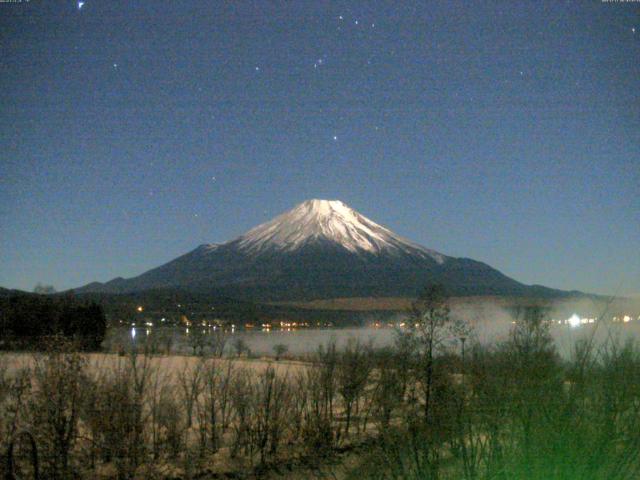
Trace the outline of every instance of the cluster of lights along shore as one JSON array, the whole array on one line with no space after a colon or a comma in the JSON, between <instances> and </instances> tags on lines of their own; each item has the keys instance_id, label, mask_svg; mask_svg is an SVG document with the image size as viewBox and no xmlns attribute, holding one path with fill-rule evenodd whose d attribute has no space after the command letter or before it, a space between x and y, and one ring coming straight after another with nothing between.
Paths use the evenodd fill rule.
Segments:
<instances>
[{"instance_id":1,"label":"cluster of lights along shore","mask_svg":"<svg viewBox=\"0 0 640 480\"><path fill-rule=\"evenodd\" d=\"M172 321L164 316L154 323L149 317L131 322L131 337L135 338L137 329L144 329L147 336L154 326L159 327L171 326L184 328L187 335L190 328L200 328L205 332L209 330L227 329L234 333L237 329L252 330L260 330L267 333L272 330L291 331L308 328L330 328L334 326L332 322L310 322L281 320L258 323L247 322L239 325L233 324L227 324L217 319L193 321L182 313L177 321ZM553 318L547 321L553 325L566 325L572 328L576 328L584 325L595 324L603 318L583 316L575 313L564 319L557 319ZM609 322L626 324L635 321L640 322L640 314L636 317L630 314L622 314L606 318ZM407 328L406 321L392 322L385 322L375 321L370 326L374 328ZM145 306L139 305L134 308L139 315L145 312ZM125 325L129 322L120 320L119 325ZM177 304L177 308L183 308L182 304ZM215 306L210 308L215 311Z\"/></svg>"},{"instance_id":2,"label":"cluster of lights along shore","mask_svg":"<svg viewBox=\"0 0 640 480\"><path fill-rule=\"evenodd\" d=\"M564 325L568 325L573 328L578 327L582 325L589 324L593 324L598 323L599 319L595 317L582 317L575 313L568 318L561 320L552 319L549 321L553 324ZM633 321L640 321L640 314L636 319L631 315L614 316L610 318L611 322L616 323L629 323Z\"/></svg>"}]
</instances>

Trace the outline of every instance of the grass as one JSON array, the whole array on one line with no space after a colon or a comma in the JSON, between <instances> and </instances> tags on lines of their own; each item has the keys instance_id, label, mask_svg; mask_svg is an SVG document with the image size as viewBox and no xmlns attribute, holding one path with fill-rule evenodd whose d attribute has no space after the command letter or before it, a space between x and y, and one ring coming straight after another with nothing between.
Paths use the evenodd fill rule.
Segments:
<instances>
[{"instance_id":1,"label":"grass","mask_svg":"<svg viewBox=\"0 0 640 480\"><path fill-rule=\"evenodd\" d=\"M634 341L621 342L608 335L599 344L578 341L570 357L561 358L539 309L521 309L506 341L490 346L473 343L468 331L448 317L448 306L432 293L393 347L376 350L372 345L352 340L339 349L332 343L323 346L306 361L147 354L131 352L124 355L76 352L68 343L56 341L39 353L5 353L0 356L0 447L4 450L19 431L31 431L37 443L44 478L159 478L305 478L376 479L549 480L632 480L640 476L640 350ZM28 445L18 441L15 462L23 474L28 470ZM466 355L451 338L468 337Z\"/></svg>"}]
</instances>

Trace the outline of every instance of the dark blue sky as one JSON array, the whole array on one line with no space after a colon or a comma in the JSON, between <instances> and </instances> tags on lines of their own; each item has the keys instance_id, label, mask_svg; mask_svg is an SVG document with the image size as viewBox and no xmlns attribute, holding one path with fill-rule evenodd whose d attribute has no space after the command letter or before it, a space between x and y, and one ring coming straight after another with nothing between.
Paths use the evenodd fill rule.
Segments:
<instances>
[{"instance_id":1,"label":"dark blue sky","mask_svg":"<svg viewBox=\"0 0 640 480\"><path fill-rule=\"evenodd\" d=\"M593 292L627 294L640 292L640 4L593 1L415 2L247 2L86 0L81 9L76 2L34 0L22 3L0 3L0 286L30 289L39 281L62 289L121 276L134 276L205 243L226 241L308 198L339 199L401 235L446 254L480 259L522 282Z\"/></svg>"}]
</instances>

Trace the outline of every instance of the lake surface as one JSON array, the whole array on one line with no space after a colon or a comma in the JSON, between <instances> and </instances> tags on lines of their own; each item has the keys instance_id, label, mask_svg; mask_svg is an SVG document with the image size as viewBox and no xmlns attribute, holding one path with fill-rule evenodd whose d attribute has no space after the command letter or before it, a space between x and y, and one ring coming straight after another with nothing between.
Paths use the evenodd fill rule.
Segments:
<instances>
[{"instance_id":1,"label":"lake surface","mask_svg":"<svg viewBox=\"0 0 640 480\"><path fill-rule=\"evenodd\" d=\"M255 355L272 355L276 345L283 344L287 346L289 353L299 355L315 352L319 346L335 341L338 347L342 347L351 339L366 343L371 342L376 348L392 345L396 337L396 331L392 328L309 328L293 330L238 330L230 334L226 349L232 352L234 339L241 338ZM577 341L592 338L596 345L602 345L606 340L614 339L623 342L629 339L640 340L640 321L635 320L628 323L619 323L603 322L592 324L586 324L573 327L569 325L552 325L550 331L560 354L564 357L570 356ZM467 344L467 347L473 340L488 346L506 340L513 325L510 321L485 321L475 323L473 334ZM175 351L187 353L191 350L188 336L185 335L184 330L177 327L173 330ZM134 342L140 343L153 333L151 329L136 328ZM121 330L120 335L131 338L132 330ZM457 348L457 340L451 337L450 342L452 347Z\"/></svg>"}]
</instances>

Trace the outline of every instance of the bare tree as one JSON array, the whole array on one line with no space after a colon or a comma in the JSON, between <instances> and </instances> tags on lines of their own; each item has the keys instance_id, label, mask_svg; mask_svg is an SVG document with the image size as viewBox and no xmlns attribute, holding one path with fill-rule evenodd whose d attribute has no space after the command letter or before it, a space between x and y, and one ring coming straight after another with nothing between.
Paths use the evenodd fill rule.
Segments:
<instances>
[{"instance_id":1,"label":"bare tree","mask_svg":"<svg viewBox=\"0 0 640 480\"><path fill-rule=\"evenodd\" d=\"M336 387L337 351L335 341L330 341L327 346L322 346L318 349L313 367L306 370L302 381L298 382L298 387L306 391L306 407L302 430L303 443L308 452L318 455L322 455L332 450L335 446L339 435L335 430L335 413L334 406L336 398Z\"/></svg>"},{"instance_id":2,"label":"bare tree","mask_svg":"<svg viewBox=\"0 0 640 480\"><path fill-rule=\"evenodd\" d=\"M376 414L380 431L384 431L389 428L393 414L403 405L408 379L408 366L397 352L389 348L377 351L374 359L375 376L372 399Z\"/></svg>"},{"instance_id":3,"label":"bare tree","mask_svg":"<svg viewBox=\"0 0 640 480\"><path fill-rule=\"evenodd\" d=\"M217 452L221 445L224 434L229 424L231 387L233 381L234 371L232 361L227 361L225 365L213 360L208 360L204 367L202 377L203 386L201 400L197 402L198 414L198 422L200 434L200 447L202 452L208 449L212 452Z\"/></svg>"},{"instance_id":4,"label":"bare tree","mask_svg":"<svg viewBox=\"0 0 640 480\"><path fill-rule=\"evenodd\" d=\"M28 367L23 367L18 369L11 374L7 372L7 366L2 357L0 357L0 451L5 452L9 448L9 443L21 429L25 428L29 423L29 400L32 394L32 369ZM4 473L3 468L5 467L4 462L0 462L0 475Z\"/></svg>"},{"instance_id":5,"label":"bare tree","mask_svg":"<svg viewBox=\"0 0 640 480\"><path fill-rule=\"evenodd\" d=\"M423 418L425 423L429 422L433 398L434 374L434 360L437 353L442 347L445 339L449 337L447 330L450 323L448 300L443 287L439 285L433 285L426 288L418 299L413 303L407 323L407 328L403 341L413 344L417 355L417 380L421 384L423 391L422 403L423 407Z\"/></svg>"},{"instance_id":6,"label":"bare tree","mask_svg":"<svg viewBox=\"0 0 640 480\"><path fill-rule=\"evenodd\" d=\"M209 360L205 365L203 373L203 384L202 401L198 403L198 422L200 430L200 436L201 450L205 450L208 446L213 453L218 452L221 429L221 420L219 391L222 381L222 369L216 362Z\"/></svg>"},{"instance_id":7,"label":"bare tree","mask_svg":"<svg viewBox=\"0 0 640 480\"><path fill-rule=\"evenodd\" d=\"M245 369L236 370L231 387L231 404L233 408L234 418L231 424L233 431L233 440L230 453L231 458L235 458L242 449L250 458L252 453L251 449L252 445L251 438L252 420L251 416L253 396L253 386L250 373Z\"/></svg>"},{"instance_id":8,"label":"bare tree","mask_svg":"<svg viewBox=\"0 0 640 480\"><path fill-rule=\"evenodd\" d=\"M188 333L188 342L192 349L193 355L203 355L205 346L206 346L208 341L207 337L207 333L202 327L198 326L194 326Z\"/></svg>"},{"instance_id":9,"label":"bare tree","mask_svg":"<svg viewBox=\"0 0 640 480\"><path fill-rule=\"evenodd\" d=\"M54 339L48 346L46 354L34 357L34 394L32 398L32 411L38 428L36 433L40 447L46 452L46 474L54 479L69 477L71 472L70 453L77 439L79 414L81 402L81 393L85 379L85 368L86 362L80 354L73 352L71 344L61 339Z\"/></svg>"},{"instance_id":10,"label":"bare tree","mask_svg":"<svg viewBox=\"0 0 640 480\"><path fill-rule=\"evenodd\" d=\"M227 342L228 342L230 334L225 330L223 326L221 326L214 329L208 337L207 340L208 345L211 350L213 356L219 358L223 356Z\"/></svg>"},{"instance_id":11,"label":"bare tree","mask_svg":"<svg viewBox=\"0 0 640 480\"><path fill-rule=\"evenodd\" d=\"M345 410L345 424L344 435L348 437L350 428L354 406L357 408L360 398L367 384L372 367L371 359L372 351L371 345L363 345L359 340L349 339L345 347L340 353L338 357L337 370L337 389L343 401L343 405Z\"/></svg>"},{"instance_id":12,"label":"bare tree","mask_svg":"<svg viewBox=\"0 0 640 480\"><path fill-rule=\"evenodd\" d=\"M409 383L407 408L404 414L408 433L411 439L409 446L420 475L430 478L439 477L441 446L451 428L453 396L447 362L437 361L437 356L445 351L445 341L452 337L451 330L452 324L447 296L443 287L439 285L432 285L427 287L412 305L406 325L406 329L398 334L397 343L399 350L408 355L413 380Z\"/></svg>"},{"instance_id":13,"label":"bare tree","mask_svg":"<svg viewBox=\"0 0 640 480\"><path fill-rule=\"evenodd\" d=\"M248 351L248 347L245 341L240 337L236 337L233 342L233 347L236 352L236 355L239 357L244 353Z\"/></svg>"},{"instance_id":14,"label":"bare tree","mask_svg":"<svg viewBox=\"0 0 640 480\"><path fill-rule=\"evenodd\" d=\"M120 478L130 478L143 461L148 447L145 432L153 418L153 399L149 409L147 404L151 393L151 384L155 371L147 355L139 355L133 349L127 357L118 359L117 363L110 369L97 369L91 381L91 387L85 393L83 420L101 457L103 462L113 462Z\"/></svg>"},{"instance_id":15,"label":"bare tree","mask_svg":"<svg viewBox=\"0 0 640 480\"><path fill-rule=\"evenodd\" d=\"M275 360L279 362L280 358L288 352L289 348L286 344L277 344L273 346L273 350L275 354Z\"/></svg>"},{"instance_id":16,"label":"bare tree","mask_svg":"<svg viewBox=\"0 0 640 480\"><path fill-rule=\"evenodd\" d=\"M253 429L253 438L256 445L255 448L259 454L261 464L265 463L267 456L275 456L286 427L286 416L289 393L288 383L286 377L279 377L270 364L265 371L259 375L255 391L254 413L255 419Z\"/></svg>"},{"instance_id":17,"label":"bare tree","mask_svg":"<svg viewBox=\"0 0 640 480\"><path fill-rule=\"evenodd\" d=\"M178 374L178 381L182 395L182 401L185 409L186 419L186 428L191 428L193 421L194 408L198 398L202 391L203 387L203 379L205 367L203 361L199 361L194 365L186 364L182 371Z\"/></svg>"},{"instance_id":18,"label":"bare tree","mask_svg":"<svg viewBox=\"0 0 640 480\"><path fill-rule=\"evenodd\" d=\"M169 372L155 370L148 394L149 398L151 441L153 457L156 461L160 456L162 450L166 449L170 457L176 458L182 444L182 432L181 415L182 409L178 407L178 402L173 379Z\"/></svg>"}]
</instances>

